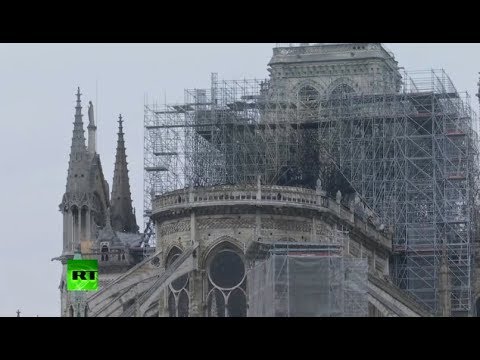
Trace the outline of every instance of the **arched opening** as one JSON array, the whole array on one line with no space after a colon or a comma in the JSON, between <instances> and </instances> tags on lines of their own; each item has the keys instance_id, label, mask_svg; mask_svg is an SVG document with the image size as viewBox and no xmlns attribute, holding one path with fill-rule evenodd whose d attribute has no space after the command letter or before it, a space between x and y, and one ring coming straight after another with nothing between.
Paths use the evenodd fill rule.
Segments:
<instances>
[{"instance_id":1,"label":"arched opening","mask_svg":"<svg viewBox=\"0 0 480 360\"><path fill-rule=\"evenodd\" d=\"M169 252L166 259L166 268L167 268L182 254L182 250L179 248L175 246L169 251Z\"/></svg>"},{"instance_id":2,"label":"arched opening","mask_svg":"<svg viewBox=\"0 0 480 360\"><path fill-rule=\"evenodd\" d=\"M334 86L329 95L328 100L325 106L328 111L329 116L342 116L352 109L350 106L354 105L353 100L353 96L355 93L354 89L351 86L344 83L339 83L338 85ZM357 137L360 129L354 128L356 129L349 130L348 136Z\"/></svg>"},{"instance_id":3,"label":"arched opening","mask_svg":"<svg viewBox=\"0 0 480 360\"><path fill-rule=\"evenodd\" d=\"M102 245L101 250L101 261L108 261L109 258L108 255L109 250L107 245Z\"/></svg>"},{"instance_id":4,"label":"arched opening","mask_svg":"<svg viewBox=\"0 0 480 360\"><path fill-rule=\"evenodd\" d=\"M169 295L168 298L168 309L169 317L176 317L176 304L175 297L172 291Z\"/></svg>"},{"instance_id":5,"label":"arched opening","mask_svg":"<svg viewBox=\"0 0 480 360\"><path fill-rule=\"evenodd\" d=\"M72 305L70 305L69 310L69 317L74 317L74 310Z\"/></svg>"},{"instance_id":6,"label":"arched opening","mask_svg":"<svg viewBox=\"0 0 480 360\"><path fill-rule=\"evenodd\" d=\"M72 249L74 249L74 244L78 244L79 242L79 211L77 206L72 206L71 213L72 211L72 221L73 225L72 232Z\"/></svg>"},{"instance_id":7,"label":"arched opening","mask_svg":"<svg viewBox=\"0 0 480 360\"><path fill-rule=\"evenodd\" d=\"M84 317L88 317L88 308L89 307L85 306L84 311Z\"/></svg>"},{"instance_id":8,"label":"arched opening","mask_svg":"<svg viewBox=\"0 0 480 360\"><path fill-rule=\"evenodd\" d=\"M144 312L143 317L159 317L159 304L158 300L156 301L155 301L151 304L150 305L146 311Z\"/></svg>"},{"instance_id":9,"label":"arched opening","mask_svg":"<svg viewBox=\"0 0 480 360\"><path fill-rule=\"evenodd\" d=\"M240 284L245 274L245 267L241 258L234 250L226 249L218 252L213 258L208 269L211 282L218 288L234 288Z\"/></svg>"},{"instance_id":10,"label":"arched opening","mask_svg":"<svg viewBox=\"0 0 480 360\"><path fill-rule=\"evenodd\" d=\"M182 290L179 295L178 298L178 317L188 317L189 309L189 298L187 293L186 290Z\"/></svg>"},{"instance_id":11,"label":"arched opening","mask_svg":"<svg viewBox=\"0 0 480 360\"><path fill-rule=\"evenodd\" d=\"M185 274L181 276L173 281L172 280L171 286L174 291L180 291L185 288L186 288L188 281L188 276L189 275Z\"/></svg>"},{"instance_id":12,"label":"arched opening","mask_svg":"<svg viewBox=\"0 0 480 360\"><path fill-rule=\"evenodd\" d=\"M237 288L229 294L228 301L228 317L246 317L246 310L247 306L246 295L242 288Z\"/></svg>"},{"instance_id":13,"label":"arched opening","mask_svg":"<svg viewBox=\"0 0 480 360\"><path fill-rule=\"evenodd\" d=\"M225 317L225 299L223 294L219 289L213 288L210 293L207 299L207 316L210 317Z\"/></svg>"},{"instance_id":14,"label":"arched opening","mask_svg":"<svg viewBox=\"0 0 480 360\"><path fill-rule=\"evenodd\" d=\"M330 99L342 99L348 97L348 95L352 94L355 92L353 88L349 85L345 84L340 84L333 89L330 94Z\"/></svg>"},{"instance_id":15,"label":"arched opening","mask_svg":"<svg viewBox=\"0 0 480 360\"><path fill-rule=\"evenodd\" d=\"M476 317L480 317L480 299L479 297L476 301Z\"/></svg>"},{"instance_id":16,"label":"arched opening","mask_svg":"<svg viewBox=\"0 0 480 360\"><path fill-rule=\"evenodd\" d=\"M81 209L80 216L80 227L81 239L86 239L87 229L87 209L86 207L82 207Z\"/></svg>"},{"instance_id":17,"label":"arched opening","mask_svg":"<svg viewBox=\"0 0 480 360\"><path fill-rule=\"evenodd\" d=\"M313 87L309 85L308 85L301 87L298 93L299 108L314 110L319 108L319 92Z\"/></svg>"},{"instance_id":18,"label":"arched opening","mask_svg":"<svg viewBox=\"0 0 480 360\"><path fill-rule=\"evenodd\" d=\"M217 246L207 259L208 290L207 297L207 316L220 317L246 316L247 303L246 294L246 276L245 265L242 252L230 243L224 242Z\"/></svg>"}]
</instances>

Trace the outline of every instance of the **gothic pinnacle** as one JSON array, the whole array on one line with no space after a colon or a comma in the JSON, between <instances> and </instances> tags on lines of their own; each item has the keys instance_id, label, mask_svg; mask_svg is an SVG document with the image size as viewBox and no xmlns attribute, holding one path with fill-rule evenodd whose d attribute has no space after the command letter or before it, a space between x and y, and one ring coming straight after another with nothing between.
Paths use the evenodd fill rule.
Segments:
<instances>
[{"instance_id":1,"label":"gothic pinnacle","mask_svg":"<svg viewBox=\"0 0 480 360\"><path fill-rule=\"evenodd\" d=\"M74 127L72 137L72 143L71 150L72 148L71 154L77 157L79 156L75 154L85 152L86 148L85 141L83 124L82 117L83 117L82 113L81 96L80 89L78 86L76 97L77 97L75 110L74 123Z\"/></svg>"},{"instance_id":2,"label":"gothic pinnacle","mask_svg":"<svg viewBox=\"0 0 480 360\"><path fill-rule=\"evenodd\" d=\"M124 136L122 123L124 122L121 114L119 114L118 121L119 125L116 155L114 167L114 176L112 185L111 200L111 212L112 228L117 231L137 232L138 228L135 216L133 212L131 195L128 174Z\"/></svg>"},{"instance_id":3,"label":"gothic pinnacle","mask_svg":"<svg viewBox=\"0 0 480 360\"><path fill-rule=\"evenodd\" d=\"M123 127L122 122L123 124L123 119L121 114L119 114L119 121L118 119L119 125L119 134L122 134L123 136Z\"/></svg>"}]
</instances>

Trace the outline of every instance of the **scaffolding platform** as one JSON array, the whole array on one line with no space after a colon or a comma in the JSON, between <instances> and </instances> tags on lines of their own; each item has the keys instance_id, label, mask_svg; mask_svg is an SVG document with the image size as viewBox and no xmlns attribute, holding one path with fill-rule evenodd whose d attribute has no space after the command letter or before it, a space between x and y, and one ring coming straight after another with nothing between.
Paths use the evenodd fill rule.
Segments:
<instances>
[{"instance_id":1,"label":"scaffolding platform","mask_svg":"<svg viewBox=\"0 0 480 360\"><path fill-rule=\"evenodd\" d=\"M253 260L265 259L273 254L278 255L314 256L341 256L343 246L334 244L327 244L311 243L307 242L303 243L287 242L275 242L253 241L249 245L246 252L246 258Z\"/></svg>"}]
</instances>

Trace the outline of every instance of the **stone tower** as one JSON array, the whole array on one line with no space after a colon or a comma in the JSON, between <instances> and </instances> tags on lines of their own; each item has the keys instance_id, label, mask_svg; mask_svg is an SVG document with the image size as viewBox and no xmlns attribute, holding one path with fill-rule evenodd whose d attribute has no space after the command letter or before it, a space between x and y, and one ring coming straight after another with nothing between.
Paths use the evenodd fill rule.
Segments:
<instances>
[{"instance_id":1,"label":"stone tower","mask_svg":"<svg viewBox=\"0 0 480 360\"><path fill-rule=\"evenodd\" d=\"M274 54L269 64L270 80L269 89L273 89L269 94L290 100L298 100L303 103L313 101L317 98L328 97L333 93L349 92L370 94L388 92L397 92L400 87L401 76L398 70L397 60L379 43L321 43L319 44L303 44L299 46L274 48Z\"/></svg>"},{"instance_id":2,"label":"stone tower","mask_svg":"<svg viewBox=\"0 0 480 360\"><path fill-rule=\"evenodd\" d=\"M133 210L132 203L127 166L125 142L122 123L123 123L122 117L120 113L118 122L119 124L119 128L116 153L116 158L114 168L114 176L112 185L111 202L111 214L112 228L118 232L137 233L139 228L136 222L136 218Z\"/></svg>"},{"instance_id":3,"label":"stone tower","mask_svg":"<svg viewBox=\"0 0 480 360\"><path fill-rule=\"evenodd\" d=\"M295 135L301 137L302 145L297 154L300 160L294 162L300 164L304 163L310 165L298 169L290 174L286 172L278 181L278 185L294 186L301 185L313 189L319 173L328 195L334 197L339 188L347 201L353 196L354 190L346 178L337 169L327 151L318 145L317 140L306 124L310 122L315 123L320 118L327 118L334 112L340 111L336 105L340 102L348 103L348 99L370 96L377 94L398 92L401 86L401 78L397 62L392 55L379 43L318 43L316 44L300 44L296 46L277 47L273 49L273 55L269 63L270 79L262 85L261 93L266 103L282 107L285 118L304 123ZM277 111L267 111L262 118L265 122L274 123L278 121Z\"/></svg>"},{"instance_id":4,"label":"stone tower","mask_svg":"<svg viewBox=\"0 0 480 360\"><path fill-rule=\"evenodd\" d=\"M99 229L105 226L106 220L106 210L109 205L109 188L103 174L100 158L95 149L94 141L89 139L89 148L87 149L84 133L80 88L78 88L77 93L72 140L67 176L66 188L59 208L63 216L63 246L61 259L63 266L63 271L60 285L62 309L62 316L68 316L69 306L71 301L70 295L66 290L65 277L67 260L72 259L76 251L82 254L89 254ZM95 136L95 129L93 111L89 111L89 137Z\"/></svg>"}]
</instances>

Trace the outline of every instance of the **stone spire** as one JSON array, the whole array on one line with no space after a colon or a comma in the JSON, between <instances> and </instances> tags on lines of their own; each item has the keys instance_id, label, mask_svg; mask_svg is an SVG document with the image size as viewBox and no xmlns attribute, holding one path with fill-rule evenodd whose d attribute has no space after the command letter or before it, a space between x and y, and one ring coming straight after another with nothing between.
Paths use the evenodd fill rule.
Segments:
<instances>
[{"instance_id":1,"label":"stone spire","mask_svg":"<svg viewBox=\"0 0 480 360\"><path fill-rule=\"evenodd\" d=\"M123 121L121 115L119 115L119 128L116 153L116 158L114 168L114 174L111 197L111 214L112 228L117 231L124 232L137 233L139 228L137 225L135 216L133 212L127 165L126 156L127 158L126 152L123 129L122 125Z\"/></svg>"},{"instance_id":2,"label":"stone spire","mask_svg":"<svg viewBox=\"0 0 480 360\"><path fill-rule=\"evenodd\" d=\"M81 97L80 88L78 87L76 96L77 96L75 111L74 122L74 126L72 140L71 152L71 156L78 152L85 153L86 148L85 141L84 131L82 117L83 117L82 112Z\"/></svg>"},{"instance_id":3,"label":"stone spire","mask_svg":"<svg viewBox=\"0 0 480 360\"><path fill-rule=\"evenodd\" d=\"M78 190L78 184L74 186L73 182L78 182L74 180L75 175L80 176L80 174L77 174L82 166L82 164L85 160L87 153L86 142L84 132L82 117L83 117L82 112L81 98L80 88L78 87L76 96L77 96L75 111L73 132L71 146L69 165L68 172L67 187L67 191ZM77 187L76 189L73 188Z\"/></svg>"}]
</instances>

